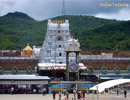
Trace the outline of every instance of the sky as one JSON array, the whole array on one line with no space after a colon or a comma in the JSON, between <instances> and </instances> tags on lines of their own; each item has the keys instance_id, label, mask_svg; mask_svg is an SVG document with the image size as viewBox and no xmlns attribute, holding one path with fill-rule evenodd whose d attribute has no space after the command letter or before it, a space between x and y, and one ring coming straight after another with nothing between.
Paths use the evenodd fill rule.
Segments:
<instances>
[{"instance_id":1,"label":"sky","mask_svg":"<svg viewBox=\"0 0 130 100\"><path fill-rule=\"evenodd\" d=\"M130 0L64 0L65 2L65 7L66 15L89 15L97 17L109 19L126 20L130 20ZM42 20L62 15L62 10L63 0L0 0L0 16L3 16L10 12L16 12L14 11L22 12L27 14L33 18L37 20ZM123 6L120 5L122 4Z\"/></svg>"}]
</instances>

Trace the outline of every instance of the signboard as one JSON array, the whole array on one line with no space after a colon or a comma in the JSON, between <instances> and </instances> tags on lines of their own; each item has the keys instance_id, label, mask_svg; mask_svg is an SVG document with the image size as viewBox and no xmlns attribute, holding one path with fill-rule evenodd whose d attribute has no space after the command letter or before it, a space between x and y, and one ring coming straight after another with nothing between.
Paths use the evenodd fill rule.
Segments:
<instances>
[{"instance_id":1,"label":"signboard","mask_svg":"<svg viewBox=\"0 0 130 100\"><path fill-rule=\"evenodd\" d=\"M78 65L75 63L73 63L69 65L69 72L78 72Z\"/></svg>"}]
</instances>

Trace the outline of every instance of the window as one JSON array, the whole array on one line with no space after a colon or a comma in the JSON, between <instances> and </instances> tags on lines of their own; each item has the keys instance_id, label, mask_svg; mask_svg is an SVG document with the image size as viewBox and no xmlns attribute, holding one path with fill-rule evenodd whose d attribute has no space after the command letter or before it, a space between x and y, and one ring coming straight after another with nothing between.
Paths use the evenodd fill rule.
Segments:
<instances>
[{"instance_id":1,"label":"window","mask_svg":"<svg viewBox=\"0 0 130 100\"><path fill-rule=\"evenodd\" d=\"M58 30L58 33L60 33L60 30Z\"/></svg>"},{"instance_id":2,"label":"window","mask_svg":"<svg viewBox=\"0 0 130 100\"><path fill-rule=\"evenodd\" d=\"M61 45L59 45L59 48L61 48Z\"/></svg>"},{"instance_id":3,"label":"window","mask_svg":"<svg viewBox=\"0 0 130 100\"><path fill-rule=\"evenodd\" d=\"M60 54L59 52L59 56L62 56L61 52Z\"/></svg>"},{"instance_id":4,"label":"window","mask_svg":"<svg viewBox=\"0 0 130 100\"><path fill-rule=\"evenodd\" d=\"M61 37L58 37L59 42L61 39Z\"/></svg>"},{"instance_id":5,"label":"window","mask_svg":"<svg viewBox=\"0 0 130 100\"><path fill-rule=\"evenodd\" d=\"M70 31L66 30L66 34L67 33Z\"/></svg>"},{"instance_id":6,"label":"window","mask_svg":"<svg viewBox=\"0 0 130 100\"><path fill-rule=\"evenodd\" d=\"M51 34L53 31L54 30L50 30Z\"/></svg>"},{"instance_id":7,"label":"window","mask_svg":"<svg viewBox=\"0 0 130 100\"><path fill-rule=\"evenodd\" d=\"M62 41L62 37L60 36L58 36L57 39L58 41Z\"/></svg>"}]
</instances>

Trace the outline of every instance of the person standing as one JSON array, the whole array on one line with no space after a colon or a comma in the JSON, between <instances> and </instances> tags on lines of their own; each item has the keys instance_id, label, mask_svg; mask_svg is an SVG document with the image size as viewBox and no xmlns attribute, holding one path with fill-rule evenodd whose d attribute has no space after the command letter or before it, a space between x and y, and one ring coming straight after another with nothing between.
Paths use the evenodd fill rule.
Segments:
<instances>
[{"instance_id":1,"label":"person standing","mask_svg":"<svg viewBox=\"0 0 130 100\"><path fill-rule=\"evenodd\" d=\"M53 100L55 100L56 94L54 90L53 95Z\"/></svg>"},{"instance_id":2,"label":"person standing","mask_svg":"<svg viewBox=\"0 0 130 100\"><path fill-rule=\"evenodd\" d=\"M67 92L67 100L69 100L69 92Z\"/></svg>"},{"instance_id":3,"label":"person standing","mask_svg":"<svg viewBox=\"0 0 130 100\"><path fill-rule=\"evenodd\" d=\"M43 89L43 97L45 95L44 88Z\"/></svg>"},{"instance_id":4,"label":"person standing","mask_svg":"<svg viewBox=\"0 0 130 100\"><path fill-rule=\"evenodd\" d=\"M66 95L67 94L67 90L65 88L65 94L63 95Z\"/></svg>"},{"instance_id":5,"label":"person standing","mask_svg":"<svg viewBox=\"0 0 130 100\"><path fill-rule=\"evenodd\" d=\"M89 88L87 86L87 95L89 95Z\"/></svg>"},{"instance_id":6,"label":"person standing","mask_svg":"<svg viewBox=\"0 0 130 100\"><path fill-rule=\"evenodd\" d=\"M124 94L125 99L127 95L127 91L125 89Z\"/></svg>"},{"instance_id":7,"label":"person standing","mask_svg":"<svg viewBox=\"0 0 130 100\"><path fill-rule=\"evenodd\" d=\"M85 91L83 89L83 99L85 99Z\"/></svg>"},{"instance_id":8,"label":"person standing","mask_svg":"<svg viewBox=\"0 0 130 100\"><path fill-rule=\"evenodd\" d=\"M117 95L119 95L119 89L117 89Z\"/></svg>"},{"instance_id":9,"label":"person standing","mask_svg":"<svg viewBox=\"0 0 130 100\"><path fill-rule=\"evenodd\" d=\"M14 88L12 86L11 88L11 94L15 93L14 92Z\"/></svg>"},{"instance_id":10,"label":"person standing","mask_svg":"<svg viewBox=\"0 0 130 100\"><path fill-rule=\"evenodd\" d=\"M61 100L61 92L59 92L59 100Z\"/></svg>"},{"instance_id":11,"label":"person standing","mask_svg":"<svg viewBox=\"0 0 130 100\"><path fill-rule=\"evenodd\" d=\"M82 93L82 91L80 91L80 98L83 98Z\"/></svg>"},{"instance_id":12,"label":"person standing","mask_svg":"<svg viewBox=\"0 0 130 100\"><path fill-rule=\"evenodd\" d=\"M74 100L76 100L76 90L74 88L73 92L74 96Z\"/></svg>"},{"instance_id":13,"label":"person standing","mask_svg":"<svg viewBox=\"0 0 130 100\"><path fill-rule=\"evenodd\" d=\"M77 97L78 95L78 100L80 100L80 91L78 91Z\"/></svg>"},{"instance_id":14,"label":"person standing","mask_svg":"<svg viewBox=\"0 0 130 100\"><path fill-rule=\"evenodd\" d=\"M46 95L46 88L44 88L44 95Z\"/></svg>"},{"instance_id":15,"label":"person standing","mask_svg":"<svg viewBox=\"0 0 130 100\"><path fill-rule=\"evenodd\" d=\"M12 86L10 89L10 94L12 94Z\"/></svg>"},{"instance_id":16,"label":"person standing","mask_svg":"<svg viewBox=\"0 0 130 100\"><path fill-rule=\"evenodd\" d=\"M65 88L63 91L65 97Z\"/></svg>"}]
</instances>

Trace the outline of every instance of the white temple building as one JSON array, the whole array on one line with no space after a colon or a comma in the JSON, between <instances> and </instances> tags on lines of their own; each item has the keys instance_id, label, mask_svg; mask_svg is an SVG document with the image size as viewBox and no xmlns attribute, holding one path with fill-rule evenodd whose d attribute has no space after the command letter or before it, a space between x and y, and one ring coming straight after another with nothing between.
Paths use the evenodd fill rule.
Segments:
<instances>
[{"instance_id":1,"label":"white temple building","mask_svg":"<svg viewBox=\"0 0 130 100\"><path fill-rule=\"evenodd\" d=\"M49 70L58 69L66 69L66 54L65 50L68 45L72 40L72 42L75 41L79 47L81 45L78 42L78 40L73 39L70 34L69 23L68 19L67 21L66 19L65 22L61 20L55 21L48 20L47 29L44 42L40 51L40 56L38 65L40 70L51 69ZM76 54L74 53L70 53L69 56L69 62L77 62L75 61L76 59ZM83 69L87 67L84 67L84 65L80 63L79 66L80 66L79 70L81 68Z\"/></svg>"}]
</instances>

